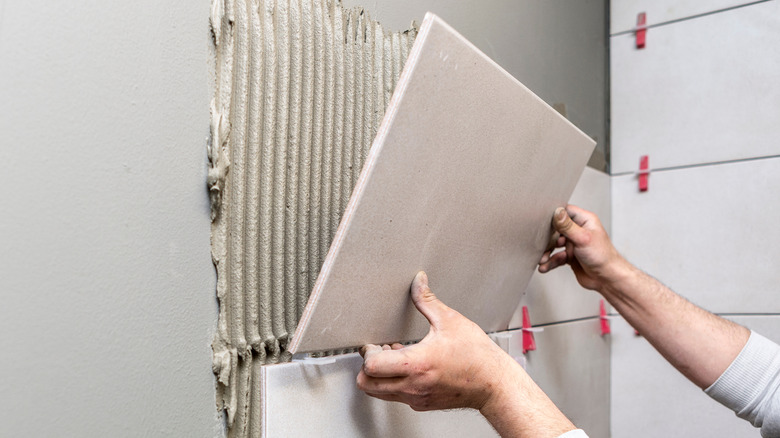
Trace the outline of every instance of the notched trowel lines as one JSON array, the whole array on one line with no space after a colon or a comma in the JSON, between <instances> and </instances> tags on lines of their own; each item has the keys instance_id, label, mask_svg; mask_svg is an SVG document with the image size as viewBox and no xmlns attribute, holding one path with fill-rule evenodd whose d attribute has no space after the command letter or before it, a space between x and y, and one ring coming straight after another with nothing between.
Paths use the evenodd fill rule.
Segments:
<instances>
[{"instance_id":1,"label":"notched trowel lines","mask_svg":"<svg viewBox=\"0 0 780 438\"><path fill-rule=\"evenodd\" d=\"M230 436L260 436L261 417L258 378L261 364L290 360L286 346L295 329L368 152L416 34L416 29L398 33L387 32L360 9L346 10L335 0L214 0L211 21L216 50L216 88L212 109L208 183L212 209L212 255L217 271L217 293L220 305L218 328L213 344L215 373L218 381L218 405L227 411Z\"/></svg>"}]
</instances>

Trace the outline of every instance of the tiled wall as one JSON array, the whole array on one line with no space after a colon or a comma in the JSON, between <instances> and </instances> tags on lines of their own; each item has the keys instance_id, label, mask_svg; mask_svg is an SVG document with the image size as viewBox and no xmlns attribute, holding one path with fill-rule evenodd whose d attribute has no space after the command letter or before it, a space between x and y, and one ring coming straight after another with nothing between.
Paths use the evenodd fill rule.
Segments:
<instances>
[{"instance_id":1,"label":"tiled wall","mask_svg":"<svg viewBox=\"0 0 780 438\"><path fill-rule=\"evenodd\" d=\"M611 76L612 231L617 248L631 261L696 304L728 317L780 342L780 298L777 293L780 234L773 218L780 212L780 81L776 80L780 62L776 41L780 40L780 2L689 2L612 1ZM757 431L714 402L669 365L622 320L615 324L612 348L612 437L701 436L728 437L757 436ZM636 49L633 27L638 12L647 12L648 23L654 26L647 31L645 49ZM639 192L636 173L641 155L650 156L649 192Z\"/></svg>"}]
</instances>

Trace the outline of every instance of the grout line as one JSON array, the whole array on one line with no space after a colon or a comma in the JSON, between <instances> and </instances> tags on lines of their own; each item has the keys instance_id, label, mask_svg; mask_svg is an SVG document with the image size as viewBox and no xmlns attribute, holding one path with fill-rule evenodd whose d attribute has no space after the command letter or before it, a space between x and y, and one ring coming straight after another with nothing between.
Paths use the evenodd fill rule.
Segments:
<instances>
[{"instance_id":1,"label":"grout line","mask_svg":"<svg viewBox=\"0 0 780 438\"><path fill-rule=\"evenodd\" d=\"M670 171L687 169L719 165L740 163L771 159L775 159L780 158L780 154L776 155L772 155L756 157L719 161L703 163L673 166L649 169L647 172L651 173L656 172ZM636 175L640 172L629 171L627 172L620 172L611 174L612 177L619 176Z\"/></svg>"},{"instance_id":2,"label":"grout line","mask_svg":"<svg viewBox=\"0 0 780 438\"><path fill-rule=\"evenodd\" d=\"M550 326L563 324L568 323L578 322L590 320L598 320L599 316L598 315L594 316L584 317L572 319L552 322L541 324L536 325L532 325L532 327L546 327ZM522 328L512 329L515 330L519 330Z\"/></svg>"},{"instance_id":3,"label":"grout line","mask_svg":"<svg viewBox=\"0 0 780 438\"><path fill-rule=\"evenodd\" d=\"M658 23L645 26L643 29L649 29L694 19L716 14L742 8L770 1L771 0L759 0L753 2L729 7L708 12L702 13ZM635 33L637 28L631 29L610 34L610 37L618 36Z\"/></svg>"}]
</instances>

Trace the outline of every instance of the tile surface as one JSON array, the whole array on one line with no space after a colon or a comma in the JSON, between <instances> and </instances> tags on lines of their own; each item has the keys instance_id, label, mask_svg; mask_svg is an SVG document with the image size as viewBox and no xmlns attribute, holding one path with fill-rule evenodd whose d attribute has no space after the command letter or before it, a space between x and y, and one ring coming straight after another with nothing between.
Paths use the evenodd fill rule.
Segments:
<instances>
[{"instance_id":1,"label":"tile surface","mask_svg":"<svg viewBox=\"0 0 780 438\"><path fill-rule=\"evenodd\" d=\"M611 170L612 174L638 171L640 155L649 155L651 168L707 163L780 154L780 81L776 80L780 67L780 1L771 1L704 17L650 29L646 49L636 50L633 35L623 35L611 38Z\"/></svg>"},{"instance_id":2,"label":"tile surface","mask_svg":"<svg viewBox=\"0 0 780 438\"><path fill-rule=\"evenodd\" d=\"M308 436L331 437L446 437L460 436L489 437L497 436L491 426L477 411L471 410L416 412L405 404L388 402L369 397L357 389L355 381L363 360L357 353L332 357L333 363L318 365L306 365L296 362L262 367L263 402L262 423L263 437L304 437Z\"/></svg>"},{"instance_id":3,"label":"tile surface","mask_svg":"<svg viewBox=\"0 0 780 438\"><path fill-rule=\"evenodd\" d=\"M496 435L490 425L474 410L416 412L404 404L381 401L368 397L356 388L355 380L363 361L357 354L328 357L322 365L295 363L261 366L261 381L263 398L262 427L264 437L293 436L353 437L491 437ZM531 376L569 418L595 438L609 436L609 340L600 336L598 319L582 321L546 326L544 332L535 333L538 349L525 355L527 370ZM521 331L516 330L492 335L515 357L522 356Z\"/></svg>"},{"instance_id":4,"label":"tile surface","mask_svg":"<svg viewBox=\"0 0 780 438\"><path fill-rule=\"evenodd\" d=\"M612 177L613 216L612 220L613 242L627 259L694 303L714 312L743 313L780 313L780 297L777 293L780 276L777 266L780 255L780 230L776 225L780 210L780 197L776 189L780 186L780 158L775 158L651 173L648 192L638 192L636 178L632 176Z\"/></svg>"},{"instance_id":5,"label":"tile surface","mask_svg":"<svg viewBox=\"0 0 780 438\"><path fill-rule=\"evenodd\" d=\"M580 321L546 326L543 331L534 333L537 349L526 353L526 369L530 375L558 407L576 426L585 430L591 438L609 437L610 399L610 344L609 337L601 337L599 318ZM522 337L518 329L513 348L509 353L516 357L522 350Z\"/></svg>"},{"instance_id":6,"label":"tile surface","mask_svg":"<svg viewBox=\"0 0 780 438\"><path fill-rule=\"evenodd\" d=\"M645 11L648 25L682 19L697 15L748 4L755 1L737 0L611 0L610 5L610 34L630 30L636 28L637 14Z\"/></svg>"},{"instance_id":7,"label":"tile surface","mask_svg":"<svg viewBox=\"0 0 780 438\"><path fill-rule=\"evenodd\" d=\"M427 321L415 311L409 297L409 286L417 270L425 269L438 296L488 331L505 330L549 237L551 215L555 208L567 202L595 143L431 13L425 19L388 110L290 347L293 352L324 350L373 343L422 338L428 329Z\"/></svg>"},{"instance_id":8,"label":"tile surface","mask_svg":"<svg viewBox=\"0 0 780 438\"><path fill-rule=\"evenodd\" d=\"M760 432L747 422L736 417L733 412L714 401L675 369L643 338L634 335L633 329L621 318L614 318L612 322L612 438L643 438L697 436L740 438L756 438ZM758 332L771 340L780 341L780 316L740 316L728 318Z\"/></svg>"},{"instance_id":9,"label":"tile surface","mask_svg":"<svg viewBox=\"0 0 780 438\"><path fill-rule=\"evenodd\" d=\"M594 292L586 290L580 287L569 267L562 267L546 274L534 273L517 309L510 322L509 328L517 328L522 326L522 306L528 306L532 324L544 324L598 315L600 296ZM586 167L583 172L568 203L576 205L596 213L609 232L610 226L610 177L605 173Z\"/></svg>"}]
</instances>

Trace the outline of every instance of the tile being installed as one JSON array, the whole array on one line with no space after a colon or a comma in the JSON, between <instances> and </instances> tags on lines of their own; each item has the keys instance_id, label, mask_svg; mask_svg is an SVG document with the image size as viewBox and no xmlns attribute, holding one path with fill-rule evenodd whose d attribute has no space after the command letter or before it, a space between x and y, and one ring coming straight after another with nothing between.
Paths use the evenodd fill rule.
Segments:
<instances>
[{"instance_id":1,"label":"tile being installed","mask_svg":"<svg viewBox=\"0 0 780 438\"><path fill-rule=\"evenodd\" d=\"M646 12L646 24L651 25L682 19L757 2L756 1L736 0L709 0L705 1L697 0L611 0L610 5L610 33L629 31L636 27L638 13Z\"/></svg>"},{"instance_id":2,"label":"tile being installed","mask_svg":"<svg viewBox=\"0 0 780 438\"><path fill-rule=\"evenodd\" d=\"M777 78L780 67L780 1L769 1L721 13L650 29L646 49L636 50L633 34L611 37L611 174L637 172L641 155L649 155L649 166L654 169L778 155L780 151L780 82Z\"/></svg>"},{"instance_id":3,"label":"tile being installed","mask_svg":"<svg viewBox=\"0 0 780 438\"><path fill-rule=\"evenodd\" d=\"M734 413L713 400L675 369L642 337L636 336L633 329L621 318L612 319L612 387L611 394L612 416L612 438L692 437L696 436L746 438L760 437L759 431L749 423L736 417ZM752 329L775 342L780 341L780 316L731 316L727 318Z\"/></svg>"},{"instance_id":4,"label":"tile being installed","mask_svg":"<svg viewBox=\"0 0 780 438\"><path fill-rule=\"evenodd\" d=\"M776 292L780 281L776 262L780 259L780 229L776 226L780 205L777 189L780 185L780 158L774 158L650 173L648 192L638 192L636 176L612 177L612 227L615 246L627 259L694 303L714 312L725 313L780 313L780 295Z\"/></svg>"},{"instance_id":5,"label":"tile being installed","mask_svg":"<svg viewBox=\"0 0 780 438\"><path fill-rule=\"evenodd\" d=\"M517 309L510 322L509 328L517 328L522 326L522 306L528 306L532 324L544 324L581 318L591 316L598 316L600 296L595 292L586 290L579 285L571 269L567 266L544 274L534 273ZM568 203L570 203L591 211L597 214L608 232L610 227L610 176L586 166Z\"/></svg>"},{"instance_id":6,"label":"tile being installed","mask_svg":"<svg viewBox=\"0 0 780 438\"><path fill-rule=\"evenodd\" d=\"M419 339L428 331L428 323L414 308L409 297L409 286L417 270L427 270L433 290L443 300L488 331L505 330L549 238L551 216L555 208L567 202L595 143L432 13L425 18L388 109L291 344L291 352L329 350L371 343Z\"/></svg>"}]
</instances>

